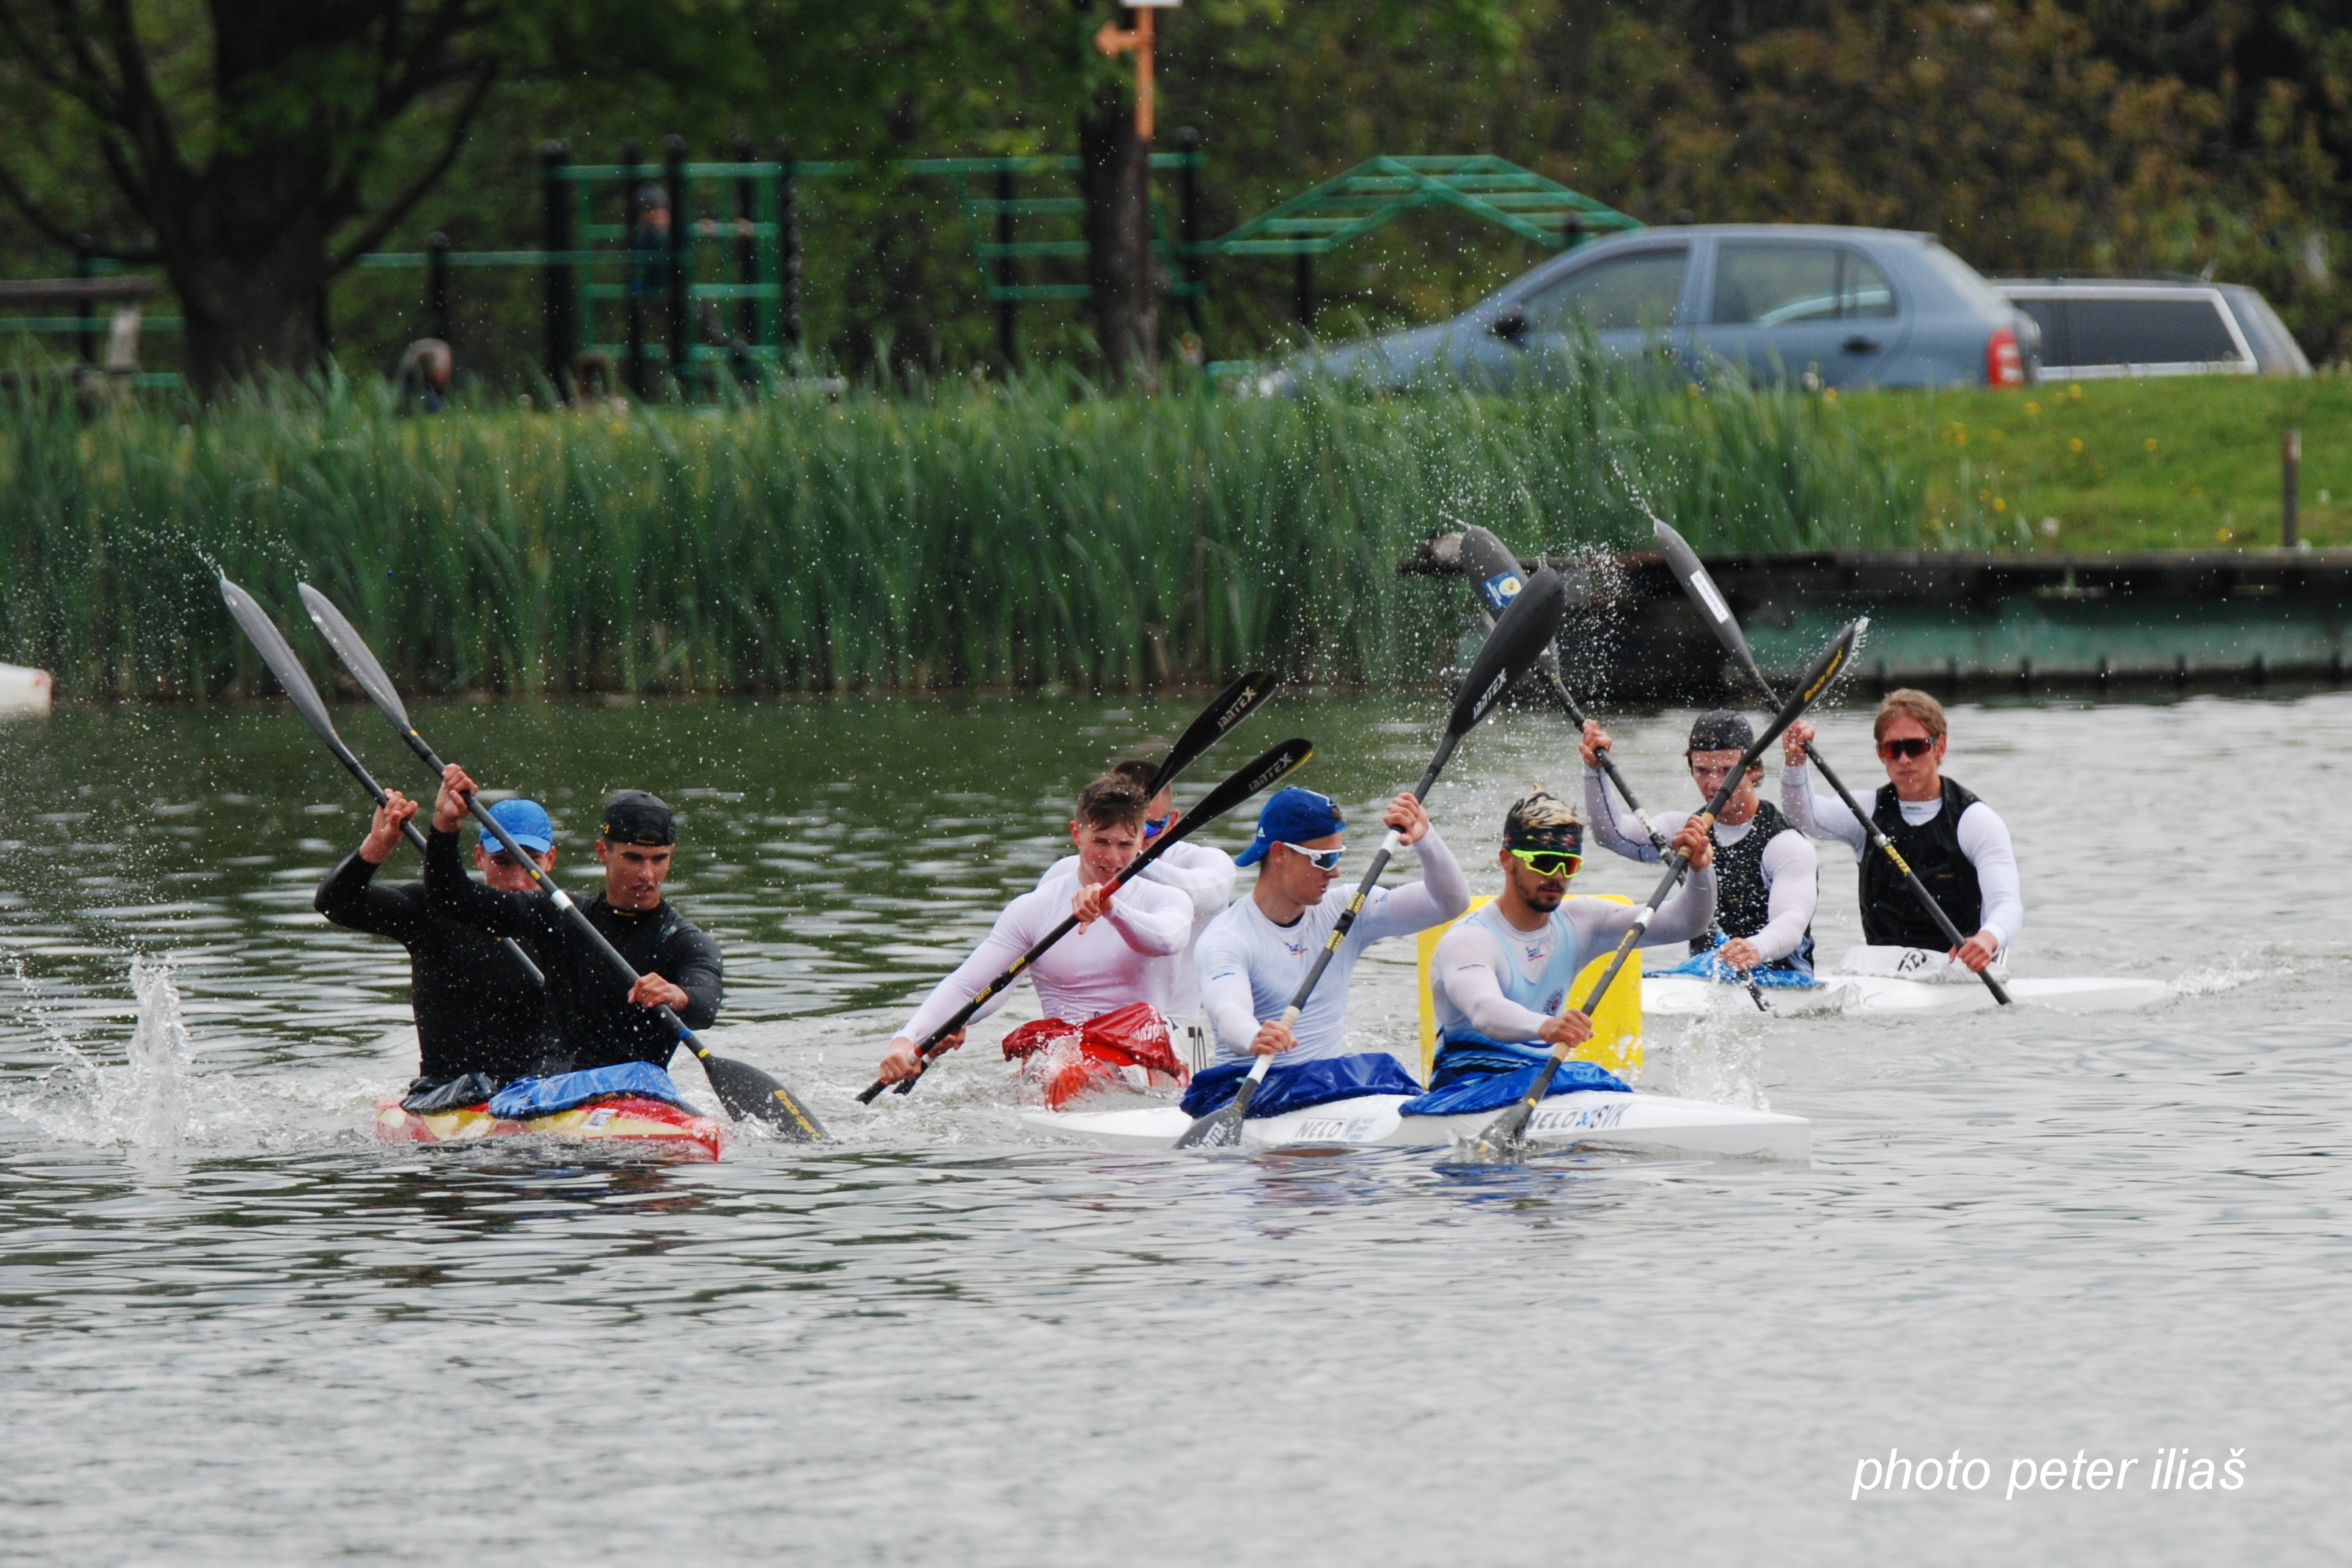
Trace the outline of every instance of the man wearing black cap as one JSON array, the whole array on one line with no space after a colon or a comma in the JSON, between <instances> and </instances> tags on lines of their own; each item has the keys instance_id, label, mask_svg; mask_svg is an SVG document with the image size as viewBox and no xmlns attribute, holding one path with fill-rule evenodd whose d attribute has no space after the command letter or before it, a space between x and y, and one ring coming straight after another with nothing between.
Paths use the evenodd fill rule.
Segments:
<instances>
[{"instance_id":1,"label":"man wearing black cap","mask_svg":"<svg viewBox=\"0 0 2352 1568\"><path fill-rule=\"evenodd\" d=\"M1714 951L1717 959L1736 971L1786 971L1811 979L1814 948L1810 927L1818 899L1817 856L1807 837L1756 792L1763 772L1760 763L1751 767L1711 829L1717 883L1717 913L1725 941L1717 950L1713 931L1692 939L1694 955ZM1703 800L1711 798L1755 738L1748 720L1733 710L1702 713L1691 731L1685 757ZM1587 721L1581 745L1587 808L1597 843L1628 858L1654 863L1663 858L1636 825L1622 824L1598 767L1598 752L1612 743L1599 724ZM1670 839L1690 818L1687 813L1664 812L1651 825Z\"/></svg>"},{"instance_id":2,"label":"man wearing black cap","mask_svg":"<svg viewBox=\"0 0 2352 1568\"><path fill-rule=\"evenodd\" d=\"M460 767L447 767L436 805L425 864L425 887L436 910L495 936L514 938L530 952L547 975L558 1043L543 1070L549 1074L642 1061L667 1068L677 1043L652 1009L667 1004L690 1029L704 1030L715 1020L722 995L722 962L717 942L678 914L662 897L677 844L672 816L664 801L642 791L622 791L605 804L594 851L605 875L604 889L577 906L640 975L634 986L625 985L604 957L574 931L546 897L535 892L503 892L475 883L464 874L457 851L457 829L467 816L466 796L477 787Z\"/></svg>"}]
</instances>

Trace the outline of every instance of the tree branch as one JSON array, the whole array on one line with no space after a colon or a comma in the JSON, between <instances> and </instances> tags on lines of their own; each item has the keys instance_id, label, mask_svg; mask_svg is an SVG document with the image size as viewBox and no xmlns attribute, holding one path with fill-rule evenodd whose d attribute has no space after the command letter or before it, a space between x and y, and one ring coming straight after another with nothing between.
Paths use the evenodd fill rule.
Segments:
<instances>
[{"instance_id":1,"label":"tree branch","mask_svg":"<svg viewBox=\"0 0 2352 1568\"><path fill-rule=\"evenodd\" d=\"M33 227L56 243L68 247L79 248L81 237L35 201L4 163L0 163L0 196L19 212ZM88 254L121 261L148 263L157 259L152 248L137 249L110 247L93 247Z\"/></svg>"},{"instance_id":2,"label":"tree branch","mask_svg":"<svg viewBox=\"0 0 2352 1568\"><path fill-rule=\"evenodd\" d=\"M331 259L330 275L339 275L355 263L359 257L381 242L453 164L476 118L488 99L499 74L495 61L481 68L456 115L445 145L431 165L371 222L352 243Z\"/></svg>"},{"instance_id":3,"label":"tree branch","mask_svg":"<svg viewBox=\"0 0 2352 1568\"><path fill-rule=\"evenodd\" d=\"M137 32L131 0L102 0L124 108L121 122L141 149L150 177L163 176L184 181L188 172L180 152L168 111L155 89Z\"/></svg>"}]
</instances>

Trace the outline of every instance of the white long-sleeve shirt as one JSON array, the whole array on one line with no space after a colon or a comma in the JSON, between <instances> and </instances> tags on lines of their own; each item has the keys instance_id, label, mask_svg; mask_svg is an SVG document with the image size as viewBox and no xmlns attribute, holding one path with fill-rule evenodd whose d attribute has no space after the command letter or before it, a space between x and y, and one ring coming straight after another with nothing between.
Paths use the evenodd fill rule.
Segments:
<instances>
[{"instance_id":1,"label":"white long-sleeve shirt","mask_svg":"<svg viewBox=\"0 0 2352 1568\"><path fill-rule=\"evenodd\" d=\"M1982 898L1981 929L1992 932L2000 951L2006 951L2021 930L2024 914L2019 869L2011 839L2004 820L1980 800L1967 806L1955 827L1959 849L1975 869ZM1782 810L1793 825L1815 837L1845 843L1858 864L1868 849L1868 837L1864 826L1833 793L1814 794L1810 765L1784 766L1781 777ZM1915 827L1933 820L1945 805L1941 795L1928 802L1897 802L1905 821Z\"/></svg>"},{"instance_id":2,"label":"white long-sleeve shirt","mask_svg":"<svg viewBox=\"0 0 2352 1568\"><path fill-rule=\"evenodd\" d=\"M1220 1060L1244 1060L1262 1022L1278 1018L1306 978L1355 889L1352 883L1337 883L1290 926L1276 925L1250 896L1243 896L1213 921L1196 948L1203 1004L1216 1036ZM1352 970L1366 945L1384 938L1412 933L1455 918L1469 906L1468 882L1433 826L1414 847L1423 871L1422 882L1397 889L1374 888L1292 1030L1298 1044L1281 1059L1294 1061L1347 1055L1345 1012Z\"/></svg>"},{"instance_id":3,"label":"white long-sleeve shirt","mask_svg":"<svg viewBox=\"0 0 2352 1568\"><path fill-rule=\"evenodd\" d=\"M1034 985L1044 1015L1076 1023L1140 1001L1162 1006L1175 957L1192 931L1192 903L1182 893L1139 877L1118 891L1106 916L1062 938L1023 975ZM1069 915L1076 887L1056 885L1025 893L1007 906L986 938L962 964L940 983L898 1033L919 1042ZM992 1015L1008 1000L1017 984L994 996L975 1016L975 1021Z\"/></svg>"},{"instance_id":4,"label":"white long-sleeve shirt","mask_svg":"<svg viewBox=\"0 0 2352 1568\"><path fill-rule=\"evenodd\" d=\"M1167 1000L1154 1003L1166 1016L1179 1022L1191 1018L1199 1007L1199 986L1192 948L1212 921L1231 902L1238 873L1232 858L1223 851L1186 839L1176 843L1147 867L1136 880L1156 882L1184 893L1192 904L1192 922L1185 942L1168 966L1154 966L1154 973L1166 978ZM1040 877L1039 889L1066 879L1068 894L1075 894L1080 858L1075 854L1057 861Z\"/></svg>"},{"instance_id":5,"label":"white long-sleeve shirt","mask_svg":"<svg viewBox=\"0 0 2352 1568\"><path fill-rule=\"evenodd\" d=\"M1748 938L1767 963L1793 953L1802 943L1818 905L1818 857L1793 814L1787 814L1799 831L1776 834L1761 853L1759 868L1768 891L1768 923ZM1660 863L1663 858L1628 817L1621 819L1598 770L1584 771L1587 814L1595 841L1616 854L1648 863ZM1753 826L1753 817L1748 824L1716 823L1712 836L1719 849L1741 842ZM1669 842L1689 819L1689 812L1667 811L1651 815L1651 823Z\"/></svg>"},{"instance_id":6,"label":"white long-sleeve shirt","mask_svg":"<svg viewBox=\"0 0 2352 1568\"><path fill-rule=\"evenodd\" d=\"M1563 923L1577 944L1579 968L1614 950L1638 913L1636 907L1598 898L1568 898L1538 931L1513 931L1513 941L1507 944L1482 919L1459 921L1439 941L1431 963L1432 997L1441 1035L1465 1018L1472 1028L1496 1041L1518 1042L1535 1040L1549 1016L1504 995L1502 976L1514 970L1529 984L1538 984L1562 937ZM1644 937L1643 947L1685 942L1706 931L1713 919L1717 888L1713 869L1691 873L1656 912ZM1640 963L1631 959L1612 986L1640 985Z\"/></svg>"}]
</instances>

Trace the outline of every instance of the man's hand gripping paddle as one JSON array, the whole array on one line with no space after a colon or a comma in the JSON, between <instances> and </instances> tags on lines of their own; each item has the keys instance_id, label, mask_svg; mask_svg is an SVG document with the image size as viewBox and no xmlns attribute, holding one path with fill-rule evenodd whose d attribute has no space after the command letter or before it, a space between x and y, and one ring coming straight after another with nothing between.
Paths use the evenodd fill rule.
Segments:
<instances>
[{"instance_id":1,"label":"man's hand gripping paddle","mask_svg":"<svg viewBox=\"0 0 2352 1568\"><path fill-rule=\"evenodd\" d=\"M387 794L341 739L319 691L275 623L247 592L224 576L219 580L222 595L235 619L251 640L299 713L379 807L386 803ZM501 943L539 985L544 985L544 976L521 947L509 938ZM413 822L402 824L403 836L422 856L426 841Z\"/></svg>"},{"instance_id":2,"label":"man's hand gripping paddle","mask_svg":"<svg viewBox=\"0 0 2352 1568\"><path fill-rule=\"evenodd\" d=\"M664 1026L702 1063L714 1092L732 1118L757 1120L790 1142L819 1141L827 1136L819 1121L779 1081L748 1064L716 1057L667 1006L653 1009ZM316 628L373 702L437 779L445 772L442 762L416 731L394 686L357 630L326 597L305 583L299 589ZM581 937L604 956L613 970L633 984L639 975L576 905L478 800L467 796L469 813L530 875Z\"/></svg>"},{"instance_id":3,"label":"man's hand gripping paddle","mask_svg":"<svg viewBox=\"0 0 2352 1568\"><path fill-rule=\"evenodd\" d=\"M1759 738L1749 747L1706 807L1703 816L1710 820L1731 799L1748 768L1832 682L1847 660L1866 623L1858 619L1845 626L1807 673L1799 689ZM1492 1162L1516 1158L1524 1143L1527 1126L1571 1047L1564 1042L1555 1046L1527 1095L1499 1114L1468 1146L1466 1152L1472 1159ZM1636 915L1611 961L1576 1009L1590 1017L1640 942L1658 908L1685 876L1688 862L1678 850L1668 849L1665 875Z\"/></svg>"},{"instance_id":4,"label":"man's hand gripping paddle","mask_svg":"<svg viewBox=\"0 0 2352 1568\"><path fill-rule=\"evenodd\" d=\"M1538 661L1557 637L1565 614L1568 589L1558 573L1548 567L1538 573L1505 608L1467 675L1449 717L1446 731L1413 794L1424 804L1440 773L1463 738ZM1294 1026L1402 840L1398 831L1390 830L1311 969L1281 1016L1286 1026ZM1246 1113L1275 1058L1261 1054L1225 1106L1195 1120L1175 1147L1226 1146L1239 1142Z\"/></svg>"},{"instance_id":5,"label":"man's hand gripping paddle","mask_svg":"<svg viewBox=\"0 0 2352 1568\"><path fill-rule=\"evenodd\" d=\"M1495 617L1518 592L1524 577L1517 556L1484 526L1465 526L1461 536L1461 559L1491 628ZM1633 819L1661 858L1667 852L1667 840L1646 817L1606 747L1596 752L1601 769L1623 799ZM1538 671L1580 736L1588 718L1564 684L1556 650L1548 645L1538 661ZM1743 975L1748 993L1759 1010L1769 1011L1753 975Z\"/></svg>"},{"instance_id":6,"label":"man's hand gripping paddle","mask_svg":"<svg viewBox=\"0 0 2352 1568\"><path fill-rule=\"evenodd\" d=\"M1245 800L1287 777L1313 756L1312 742L1296 738L1273 747L1215 788L1109 883L1113 893L1141 873L1163 852L1194 830L1226 814ZM918 1047L926 1071L945 1038L962 1028L986 1003L1012 984L1051 947L1077 926L1076 917L1070 915L940 1026ZM868 1104L889 1086L878 1079L858 1097ZM904 1093L919 1077L920 1071L898 1083Z\"/></svg>"},{"instance_id":7,"label":"man's hand gripping paddle","mask_svg":"<svg viewBox=\"0 0 2352 1568\"><path fill-rule=\"evenodd\" d=\"M1675 530L1662 521L1655 525L1658 540L1673 573L1721 643L1769 700L1778 702L1727 604L1691 547ZM1810 741L1804 746L1805 754L1864 828L1870 848L1885 855L1902 875L1916 899L1956 948L1968 941L1874 822L1844 786ZM1988 970L1978 973L1999 1005L2011 1005L2011 999L1999 980Z\"/></svg>"}]
</instances>

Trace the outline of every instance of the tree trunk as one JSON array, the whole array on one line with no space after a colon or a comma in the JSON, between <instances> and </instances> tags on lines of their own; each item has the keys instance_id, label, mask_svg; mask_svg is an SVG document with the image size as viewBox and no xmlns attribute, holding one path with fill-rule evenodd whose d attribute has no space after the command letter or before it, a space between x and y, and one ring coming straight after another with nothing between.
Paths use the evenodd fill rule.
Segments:
<instances>
[{"instance_id":1,"label":"tree trunk","mask_svg":"<svg viewBox=\"0 0 2352 1568\"><path fill-rule=\"evenodd\" d=\"M1080 170L1088 250L1087 271L1097 339L1108 380L1118 385L1133 374L1148 388L1157 383L1159 290L1149 240L1149 146L1136 135L1133 106L1122 90L1105 90L1094 99L1079 125Z\"/></svg>"},{"instance_id":2,"label":"tree trunk","mask_svg":"<svg viewBox=\"0 0 2352 1568\"><path fill-rule=\"evenodd\" d=\"M327 227L315 210L282 226L246 222L250 205L209 179L198 185L178 220L157 225L160 257L184 307L184 371L192 385L205 398L268 370L307 374L326 362L326 304L331 268Z\"/></svg>"}]
</instances>

